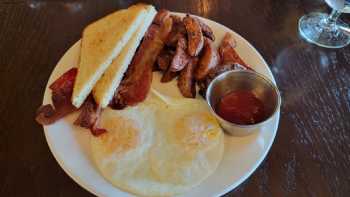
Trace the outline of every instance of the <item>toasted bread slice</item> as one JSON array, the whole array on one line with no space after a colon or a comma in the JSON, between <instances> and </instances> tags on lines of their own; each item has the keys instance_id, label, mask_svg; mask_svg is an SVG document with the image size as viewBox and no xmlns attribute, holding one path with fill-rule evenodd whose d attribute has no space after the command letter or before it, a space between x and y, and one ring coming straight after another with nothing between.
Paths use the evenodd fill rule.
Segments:
<instances>
[{"instance_id":1,"label":"toasted bread slice","mask_svg":"<svg viewBox=\"0 0 350 197\"><path fill-rule=\"evenodd\" d=\"M79 67L73 90L72 103L75 107L80 107L104 72L111 63L114 58L116 58L123 48L140 25L147 13L147 5L143 4L137 4L126 9L115 12L91 24L84 29L82 37L81 52Z\"/></svg>"},{"instance_id":2,"label":"toasted bread slice","mask_svg":"<svg viewBox=\"0 0 350 197\"><path fill-rule=\"evenodd\" d=\"M147 14L143 20L141 24L136 31L132 36L132 37L117 57L113 60L111 65L107 69L103 75L96 84L93 90L93 96L98 105L103 108L107 106L112 98L115 92L121 81L123 76L127 69L135 53L137 48L151 23L152 23L153 19L157 12L153 6L149 5L147 8Z\"/></svg>"}]
</instances>

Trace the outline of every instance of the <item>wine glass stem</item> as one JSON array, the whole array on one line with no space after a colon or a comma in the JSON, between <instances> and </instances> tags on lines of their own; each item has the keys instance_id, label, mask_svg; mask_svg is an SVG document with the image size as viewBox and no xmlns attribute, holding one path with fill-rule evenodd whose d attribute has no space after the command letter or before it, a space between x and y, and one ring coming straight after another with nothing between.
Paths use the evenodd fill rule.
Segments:
<instances>
[{"instance_id":1,"label":"wine glass stem","mask_svg":"<svg viewBox=\"0 0 350 197\"><path fill-rule=\"evenodd\" d=\"M330 24L334 24L335 26L336 22L341 14L341 12L337 11L339 10L333 9L331 13L327 19L326 23Z\"/></svg>"}]
</instances>

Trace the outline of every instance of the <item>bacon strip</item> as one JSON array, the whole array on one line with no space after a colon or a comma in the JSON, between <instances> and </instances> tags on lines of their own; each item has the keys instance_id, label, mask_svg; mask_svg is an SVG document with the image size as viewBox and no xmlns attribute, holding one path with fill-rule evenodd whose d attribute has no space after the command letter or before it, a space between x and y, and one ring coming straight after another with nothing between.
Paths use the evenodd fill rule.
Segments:
<instances>
[{"instance_id":1,"label":"bacon strip","mask_svg":"<svg viewBox=\"0 0 350 197\"><path fill-rule=\"evenodd\" d=\"M78 68L71 68L62 75L52 83L49 87L52 91L60 89L67 87L66 88L74 86L75 77L76 77Z\"/></svg>"},{"instance_id":2,"label":"bacon strip","mask_svg":"<svg viewBox=\"0 0 350 197\"><path fill-rule=\"evenodd\" d=\"M80 115L74 123L76 125L89 129L94 136L98 136L105 132L106 132L106 130L102 128L99 127L99 121L102 110L96 103L91 95L86 99L86 100L82 106Z\"/></svg>"},{"instance_id":3,"label":"bacon strip","mask_svg":"<svg viewBox=\"0 0 350 197\"><path fill-rule=\"evenodd\" d=\"M77 68L72 68L66 72L49 86L52 91L52 98L53 106L49 104L39 107L36 113L36 120L39 124L46 125L51 124L63 117L77 110L71 103L71 96L73 91L73 87L75 79L77 72Z\"/></svg>"},{"instance_id":4,"label":"bacon strip","mask_svg":"<svg viewBox=\"0 0 350 197\"><path fill-rule=\"evenodd\" d=\"M36 118L35 118L38 123L42 125L48 125L53 123L59 119L63 117L57 113L51 104L46 104L48 105L43 105L39 107L36 113Z\"/></svg>"},{"instance_id":5,"label":"bacon strip","mask_svg":"<svg viewBox=\"0 0 350 197\"><path fill-rule=\"evenodd\" d=\"M37 111L36 117L36 121L40 124L45 125L51 124L69 114L78 110L71 103L71 98L73 90L74 83L77 73L77 68L72 68L66 72L49 86L52 91L52 101L53 105L49 104L41 106ZM79 126L90 129L92 134L97 136L107 131L106 130L98 127L99 119L101 111L97 106L92 97L93 96L89 96L82 106L82 110L78 118L75 122Z\"/></svg>"}]
</instances>

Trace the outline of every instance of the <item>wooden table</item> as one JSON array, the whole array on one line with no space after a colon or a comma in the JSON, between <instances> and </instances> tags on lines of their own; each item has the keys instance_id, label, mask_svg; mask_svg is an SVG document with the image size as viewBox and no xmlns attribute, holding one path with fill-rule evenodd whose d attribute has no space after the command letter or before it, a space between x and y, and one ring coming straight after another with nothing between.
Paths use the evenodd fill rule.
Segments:
<instances>
[{"instance_id":1,"label":"wooden table","mask_svg":"<svg viewBox=\"0 0 350 197\"><path fill-rule=\"evenodd\" d=\"M250 178L226 196L249 197L253 196L276 197L294 196L303 197L320 197L327 196L344 197L350 194L350 47L334 50L324 49L309 44L300 39L297 32L297 23L299 18L306 13L316 10L328 11L323 1L311 0L221 0L195 0L163 1L148 1L157 7L170 9L174 11L187 12L206 17L216 21L236 31L252 43L262 54L270 66L282 94L283 100L279 130L271 150L266 159ZM56 63L68 48L79 39L83 28L91 22L115 10L129 6L135 1L100 0L50 1L38 0L0 0L0 188L0 196L93 196L67 176L57 163L48 148L42 128L34 120L35 111L41 103L46 83Z\"/></svg>"}]
</instances>

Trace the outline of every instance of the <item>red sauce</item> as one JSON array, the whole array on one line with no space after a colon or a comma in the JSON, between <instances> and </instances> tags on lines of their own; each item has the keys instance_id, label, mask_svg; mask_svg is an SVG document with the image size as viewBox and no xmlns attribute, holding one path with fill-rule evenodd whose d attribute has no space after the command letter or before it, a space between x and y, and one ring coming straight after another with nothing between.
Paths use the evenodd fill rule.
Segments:
<instances>
[{"instance_id":1,"label":"red sauce","mask_svg":"<svg viewBox=\"0 0 350 197\"><path fill-rule=\"evenodd\" d=\"M265 118L264 104L250 91L241 90L237 91L233 91L229 93L222 97L216 107L216 111L220 117L230 122L238 124L254 124L263 121Z\"/></svg>"}]
</instances>

